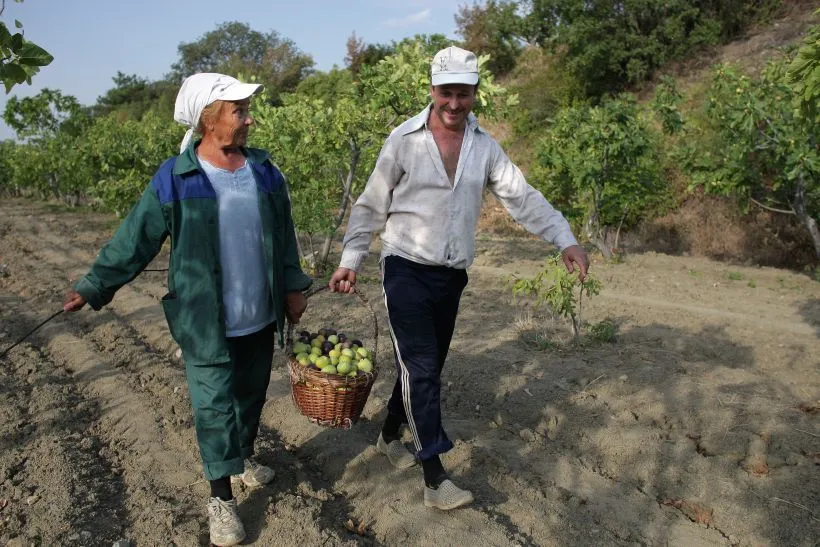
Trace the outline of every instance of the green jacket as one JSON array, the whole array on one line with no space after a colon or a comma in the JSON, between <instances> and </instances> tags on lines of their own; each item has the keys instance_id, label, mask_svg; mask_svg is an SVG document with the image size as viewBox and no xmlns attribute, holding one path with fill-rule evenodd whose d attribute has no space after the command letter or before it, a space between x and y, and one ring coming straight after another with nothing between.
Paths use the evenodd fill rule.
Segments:
<instances>
[{"instance_id":1,"label":"green jacket","mask_svg":"<svg viewBox=\"0 0 820 547\"><path fill-rule=\"evenodd\" d=\"M172 238L168 278L168 293L162 298L162 305L172 336L180 346L187 362L199 365L222 363L230 360L226 336L223 306L216 194L196 158L195 148L199 143L193 143L180 155L168 160L161 166L137 204L120 226L112 239L103 247L88 274L74 285L74 289L96 310L110 302L118 289L136 277L158 253L167 237ZM285 321L285 292L306 290L313 282L300 268L289 199L284 178L263 150L243 149L256 179L268 278L281 346Z\"/></svg>"}]
</instances>

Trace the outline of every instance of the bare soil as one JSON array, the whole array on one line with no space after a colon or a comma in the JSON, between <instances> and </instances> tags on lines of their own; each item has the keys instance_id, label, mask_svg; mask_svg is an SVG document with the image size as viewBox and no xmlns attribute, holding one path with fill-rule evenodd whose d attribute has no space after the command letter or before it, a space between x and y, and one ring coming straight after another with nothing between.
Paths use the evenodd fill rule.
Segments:
<instances>
[{"instance_id":1,"label":"bare soil","mask_svg":"<svg viewBox=\"0 0 820 547\"><path fill-rule=\"evenodd\" d=\"M395 376L385 328L380 331L379 358L381 373L360 422L347 432L311 425L294 407L281 351L277 355L258 448L261 460L277 470L277 479L265 488L239 491L240 511L248 531L248 545L818 545L820 526L820 283L790 271L728 265L707 259L649 253L628 256L623 264L592 264L604 291L584 305L584 318L593 324L608 318L617 325L616 341L573 343L564 324L523 301L514 301L504 281L511 275L534 275L550 246L534 240L480 237L444 377L445 424L456 446L443 460L459 482L475 491L475 504L447 514L423 507L421 469L396 470L373 448ZM110 545L121 538L135 545L207 545L206 484L201 473L184 373L157 301L165 292L165 274L146 272L121 290L107 309L58 316L0 362L0 545ZM23 200L0 203L0 351L57 309L69 284L83 274L118 223L111 216L86 212L65 212ZM336 326L372 342L371 315L357 299L323 292L311 298L306 327ZM361 288L373 304L381 301L375 255L368 260ZM365 523L364 536L346 530L347 519ZM384 327L383 307L375 306ZM161 255L152 267L165 266Z\"/></svg>"}]
</instances>

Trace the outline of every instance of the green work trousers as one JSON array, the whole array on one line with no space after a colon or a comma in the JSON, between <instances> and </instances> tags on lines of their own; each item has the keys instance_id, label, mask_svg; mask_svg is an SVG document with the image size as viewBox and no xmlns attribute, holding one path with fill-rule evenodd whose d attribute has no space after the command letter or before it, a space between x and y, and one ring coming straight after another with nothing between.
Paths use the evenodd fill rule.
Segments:
<instances>
[{"instance_id":1,"label":"green work trousers","mask_svg":"<svg viewBox=\"0 0 820 547\"><path fill-rule=\"evenodd\" d=\"M185 360L186 373L193 410L196 434L206 478L212 480L243 473L244 469L244 459L252 456L271 372L275 333L275 323L257 332L245 336L228 338L231 361L223 364L203 365Z\"/></svg>"}]
</instances>

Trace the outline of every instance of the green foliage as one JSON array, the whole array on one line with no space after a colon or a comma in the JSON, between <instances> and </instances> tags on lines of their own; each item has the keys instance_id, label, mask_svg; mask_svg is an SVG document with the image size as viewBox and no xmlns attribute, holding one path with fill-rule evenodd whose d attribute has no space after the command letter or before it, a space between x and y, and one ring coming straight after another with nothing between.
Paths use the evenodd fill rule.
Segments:
<instances>
[{"instance_id":1,"label":"green foliage","mask_svg":"<svg viewBox=\"0 0 820 547\"><path fill-rule=\"evenodd\" d=\"M353 75L350 70L334 69L327 72L319 72L309 76L299 83L295 91L295 94L321 100L328 104L332 104L343 97L355 95L356 89L354 85Z\"/></svg>"},{"instance_id":2,"label":"green foliage","mask_svg":"<svg viewBox=\"0 0 820 547\"><path fill-rule=\"evenodd\" d=\"M583 221L589 239L609 258L617 244L620 226L628 226L662 206L669 196L658 167L659 162L656 139L647 122L643 119L633 98L626 96L604 101L600 106L591 107L582 105L562 110L557 116L546 135L537 145L538 161L530 178L537 187L573 221Z\"/></svg>"},{"instance_id":3,"label":"green foliage","mask_svg":"<svg viewBox=\"0 0 820 547\"><path fill-rule=\"evenodd\" d=\"M36 44L24 38L23 25L16 19L14 23L16 32L12 33L4 22L0 21L0 80L3 84L7 94L16 85L24 82L31 84L32 77L39 71L41 67L49 65L53 60L53 56ZM0 2L0 15L4 10L4 2Z\"/></svg>"},{"instance_id":4,"label":"green foliage","mask_svg":"<svg viewBox=\"0 0 820 547\"><path fill-rule=\"evenodd\" d=\"M679 108L683 96L679 92L675 80L667 76L663 76L656 87L652 102L652 107L662 126L664 133L668 135L675 135L681 132L683 128L683 118Z\"/></svg>"},{"instance_id":5,"label":"green foliage","mask_svg":"<svg viewBox=\"0 0 820 547\"><path fill-rule=\"evenodd\" d=\"M520 17L512 32L520 39L561 52L567 69L583 87L583 96L596 98L644 81L669 61L684 58L692 53L735 36L757 20L771 16L781 4L781 0L763 0L759 2L745 2L741 0L603 0L592 2L584 0L522 0L517 3Z\"/></svg>"},{"instance_id":6,"label":"green foliage","mask_svg":"<svg viewBox=\"0 0 820 547\"><path fill-rule=\"evenodd\" d=\"M406 42L399 45L395 54L384 59L374 66L363 69L361 76L362 95L369 101L368 109L375 112L386 109L392 112L394 122L418 112L429 103L430 81L430 63L434 54L443 47L452 44L443 44L436 40L427 41L420 38L414 41ZM517 104L517 97L509 94L505 89L494 82L494 77L486 67L490 57L483 55L478 57L480 85L473 109L475 113L493 117L501 112L506 108ZM384 134L389 130L386 126Z\"/></svg>"},{"instance_id":7,"label":"green foliage","mask_svg":"<svg viewBox=\"0 0 820 547\"><path fill-rule=\"evenodd\" d=\"M735 281L739 281L744 279L744 277L742 273L733 271L729 271L727 274L727 278L730 280Z\"/></svg>"},{"instance_id":8,"label":"green foliage","mask_svg":"<svg viewBox=\"0 0 820 547\"><path fill-rule=\"evenodd\" d=\"M22 99L13 96L8 102L4 112L4 119L26 143L15 146L13 155L7 160L10 176L6 185L9 192L13 195L32 193L42 198L56 197L76 206L87 187L92 167L86 155L86 143L82 138L92 123L90 116L74 97L62 95L58 90L44 89L37 95Z\"/></svg>"},{"instance_id":9,"label":"green foliage","mask_svg":"<svg viewBox=\"0 0 820 547\"><path fill-rule=\"evenodd\" d=\"M707 149L699 140L693 139L685 155L686 167L691 174L693 187L702 187L706 192L735 197L746 207L753 203L768 210L796 215L810 233L820 258L820 240L816 220L820 212L820 152L818 148L818 126L814 118L804 116L801 110L793 108L800 100L786 73L789 59L778 59L769 64L758 79L752 79L729 66L721 66L715 72L705 108L708 129L714 136Z\"/></svg>"},{"instance_id":10,"label":"green foliage","mask_svg":"<svg viewBox=\"0 0 820 547\"><path fill-rule=\"evenodd\" d=\"M366 44L363 39L357 38L355 32L347 39L346 46L347 53L344 60L351 76L357 77L363 66L376 64L376 63L395 52L395 45Z\"/></svg>"},{"instance_id":11,"label":"green foliage","mask_svg":"<svg viewBox=\"0 0 820 547\"><path fill-rule=\"evenodd\" d=\"M514 296L534 296L538 305L545 305L555 314L571 321L575 337L580 336L583 323L582 316L584 294L589 297L599 294L601 289L601 283L588 274L583 282L579 282L576 276L568 272L560 255L555 255L545 259L545 267L532 278L512 279L512 292Z\"/></svg>"},{"instance_id":12,"label":"green foliage","mask_svg":"<svg viewBox=\"0 0 820 547\"><path fill-rule=\"evenodd\" d=\"M113 80L115 86L98 99L96 105L92 108L94 117L116 113L122 119L140 120L150 110L167 119L172 119L175 100L179 88L178 84L168 80L149 81L136 75L127 75L118 71Z\"/></svg>"},{"instance_id":13,"label":"green foliage","mask_svg":"<svg viewBox=\"0 0 820 547\"><path fill-rule=\"evenodd\" d=\"M461 5L455 17L458 32L464 39L463 47L476 53L491 56L487 67L494 75L501 76L510 72L515 66L522 49L522 42L520 38L520 29L523 24L519 15L517 3L510 1L488 0L485 4Z\"/></svg>"},{"instance_id":14,"label":"green foliage","mask_svg":"<svg viewBox=\"0 0 820 547\"><path fill-rule=\"evenodd\" d=\"M152 112L144 116L142 120L122 120L115 114L91 120L81 108L65 119L57 114L65 113L53 107L55 103L71 106L70 111L77 105L75 98L45 90L40 95L20 101L10 101L6 112L17 126L18 133L29 137L25 143L3 145L12 152L2 163L7 176L0 177L0 186L11 195L33 195L44 199L55 197L75 206L84 198L96 198L101 205L121 215L131 208L162 161L174 154L183 131L181 127L171 121ZM79 115L82 123L76 120Z\"/></svg>"},{"instance_id":15,"label":"green foliage","mask_svg":"<svg viewBox=\"0 0 820 547\"><path fill-rule=\"evenodd\" d=\"M609 319L605 319L597 323L590 325L587 330L586 335L590 340L600 343L613 343L616 341L618 328L615 322Z\"/></svg>"},{"instance_id":16,"label":"green foliage","mask_svg":"<svg viewBox=\"0 0 820 547\"><path fill-rule=\"evenodd\" d=\"M794 58L788 67L788 80L793 89L795 105L799 111L798 115L814 121L815 124L820 123L820 110L818 106L820 102L820 25L815 25L810 29L798 50ZM819 9L814 15L820 15Z\"/></svg>"},{"instance_id":17,"label":"green foliage","mask_svg":"<svg viewBox=\"0 0 820 547\"><path fill-rule=\"evenodd\" d=\"M172 79L177 80L198 72L217 72L235 76L239 74L253 75L265 86L269 99L276 102L281 93L293 91L300 81L311 73L314 63L312 57L301 52L291 40L282 37L275 31L264 33L253 30L247 24L236 22L228 22L218 25L216 29L205 34L194 42L180 44L178 50L180 59L172 66Z\"/></svg>"},{"instance_id":18,"label":"green foliage","mask_svg":"<svg viewBox=\"0 0 820 547\"><path fill-rule=\"evenodd\" d=\"M64 95L59 91L46 88L35 96L19 99L14 96L9 99L3 114L3 119L17 134L18 138L29 139L40 139L52 137L59 132L75 136L83 132L90 122L90 118L85 110L73 96Z\"/></svg>"},{"instance_id":19,"label":"green foliage","mask_svg":"<svg viewBox=\"0 0 820 547\"><path fill-rule=\"evenodd\" d=\"M530 333L525 333L524 338L525 342L540 351L545 351L555 349L558 345L552 340L551 340L548 334L543 332L534 332Z\"/></svg>"},{"instance_id":20,"label":"green foliage","mask_svg":"<svg viewBox=\"0 0 820 547\"><path fill-rule=\"evenodd\" d=\"M16 151L16 143L9 139L0 141L0 195L16 195L20 192L16 189L13 174L11 160Z\"/></svg>"},{"instance_id":21,"label":"green foliage","mask_svg":"<svg viewBox=\"0 0 820 547\"><path fill-rule=\"evenodd\" d=\"M136 202L162 162L178 152L178 145L184 132L182 127L150 111L140 120L121 120L114 114L97 119L85 138L85 155L95 167L93 178L89 179L89 194L96 199L106 208L121 216L128 212Z\"/></svg>"},{"instance_id":22,"label":"green foliage","mask_svg":"<svg viewBox=\"0 0 820 547\"><path fill-rule=\"evenodd\" d=\"M375 129L353 100L346 97L339 99L335 104L327 105L321 100L302 95L284 95L284 106L276 107L261 103L253 105L257 127L252 136L253 144L268 150L279 167L288 179L292 194L294 221L300 230L312 234L326 234L333 230L333 212L339 205L344 189L345 178L354 152L361 154L361 147L373 144L368 140L360 140L374 133ZM358 190L362 182L360 176L354 176L353 187Z\"/></svg>"},{"instance_id":23,"label":"green foliage","mask_svg":"<svg viewBox=\"0 0 820 547\"><path fill-rule=\"evenodd\" d=\"M575 98L581 94L579 84L561 62L560 57L541 48L531 47L524 50L518 58L515 68L509 75L509 88L511 93L517 95L519 102L518 106L509 110L507 118L512 124L517 134L525 136L533 136L541 133L560 109L571 106Z\"/></svg>"},{"instance_id":24,"label":"green foliage","mask_svg":"<svg viewBox=\"0 0 820 547\"><path fill-rule=\"evenodd\" d=\"M41 198L48 198L50 194L48 180L47 151L45 147L28 143L15 145L13 155L7 159L11 175L7 190L13 195L35 195Z\"/></svg>"},{"instance_id":25,"label":"green foliage","mask_svg":"<svg viewBox=\"0 0 820 547\"><path fill-rule=\"evenodd\" d=\"M591 3L580 0L533 0L529 18L534 40L539 44L564 49L567 68L584 87L586 96L598 97L608 92L614 92L646 79L669 60L680 58L693 50L717 43L721 35L720 24L688 0L634 0L627 2L608 0Z\"/></svg>"}]
</instances>

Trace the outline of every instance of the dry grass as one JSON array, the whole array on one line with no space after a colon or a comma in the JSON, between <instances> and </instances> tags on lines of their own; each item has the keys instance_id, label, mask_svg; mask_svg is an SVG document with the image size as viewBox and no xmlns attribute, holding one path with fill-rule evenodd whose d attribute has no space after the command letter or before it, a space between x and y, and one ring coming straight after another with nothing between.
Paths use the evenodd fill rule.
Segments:
<instances>
[{"instance_id":1,"label":"dry grass","mask_svg":"<svg viewBox=\"0 0 820 547\"><path fill-rule=\"evenodd\" d=\"M696 195L684 201L678 209L664 216L647 222L626 238L627 246L634 251L653 251L676 255L687 254L727 261L767 266L803 268L815 263L812 243L808 235L794 217L755 210L744 216L733 202L724 198Z\"/></svg>"},{"instance_id":2,"label":"dry grass","mask_svg":"<svg viewBox=\"0 0 820 547\"><path fill-rule=\"evenodd\" d=\"M567 323L555 317L538 314L534 314L530 309L517 316L514 322L514 326L519 338L524 344L542 351L558 347L565 347L573 342L573 335Z\"/></svg>"},{"instance_id":3,"label":"dry grass","mask_svg":"<svg viewBox=\"0 0 820 547\"><path fill-rule=\"evenodd\" d=\"M514 221L508 212L495 197L488 193L486 195L478 222L478 231L483 234L499 237L527 238L538 239L528 232Z\"/></svg>"}]
</instances>

